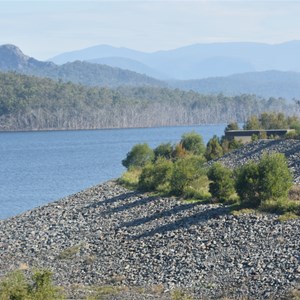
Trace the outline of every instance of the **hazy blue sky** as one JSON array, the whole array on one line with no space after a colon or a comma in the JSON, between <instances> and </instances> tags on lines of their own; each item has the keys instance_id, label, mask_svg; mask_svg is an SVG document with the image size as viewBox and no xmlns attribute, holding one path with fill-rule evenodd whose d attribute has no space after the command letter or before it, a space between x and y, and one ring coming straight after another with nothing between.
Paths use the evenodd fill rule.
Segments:
<instances>
[{"instance_id":1,"label":"hazy blue sky","mask_svg":"<svg viewBox=\"0 0 300 300\"><path fill-rule=\"evenodd\" d=\"M144 1L140 0L132 1L101 1L47 1L43 0L33 1L0 1L0 44L8 43L17 45L26 54L39 59L46 59L63 52L75 50L101 44L107 44L115 46L121 46L144 51L151 51L170 49L197 43L236 41L247 41L273 43L278 43L290 40L300 40L300 1L255 1L251 0L229 1L215 1L211 0L201 1L160 1L154 0Z\"/></svg>"}]
</instances>

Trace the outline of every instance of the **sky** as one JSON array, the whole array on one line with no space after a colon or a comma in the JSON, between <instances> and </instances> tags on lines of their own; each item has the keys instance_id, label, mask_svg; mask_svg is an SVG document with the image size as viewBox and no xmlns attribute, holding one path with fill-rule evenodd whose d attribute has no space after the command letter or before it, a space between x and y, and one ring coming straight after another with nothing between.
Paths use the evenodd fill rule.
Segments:
<instances>
[{"instance_id":1,"label":"sky","mask_svg":"<svg viewBox=\"0 0 300 300\"><path fill-rule=\"evenodd\" d=\"M171 0L167 1L151 0L146 1L142 0L128 1L124 0L96 1L55 1L38 0L34 1L0 1L0 44L13 44L19 47L25 54L41 60L46 60L56 55L97 45L106 44L118 47L124 47L147 52L172 49L188 45L200 43L227 42L259 42L273 44L293 40L300 40L300 1L260 1L246 0L224 1L205 0L199 1Z\"/></svg>"}]
</instances>

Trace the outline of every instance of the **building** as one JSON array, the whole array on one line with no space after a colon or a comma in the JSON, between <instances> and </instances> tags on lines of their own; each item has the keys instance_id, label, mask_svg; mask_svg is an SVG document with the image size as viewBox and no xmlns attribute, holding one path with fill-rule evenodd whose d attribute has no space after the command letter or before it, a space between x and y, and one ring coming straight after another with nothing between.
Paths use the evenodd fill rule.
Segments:
<instances>
[{"instance_id":1,"label":"building","mask_svg":"<svg viewBox=\"0 0 300 300\"><path fill-rule=\"evenodd\" d=\"M270 130L230 130L225 132L225 137L229 140L233 140L233 139L241 141L243 143L251 142L253 136L257 136L259 138L283 138L286 134L291 132L295 132L295 130L293 129L272 129Z\"/></svg>"}]
</instances>

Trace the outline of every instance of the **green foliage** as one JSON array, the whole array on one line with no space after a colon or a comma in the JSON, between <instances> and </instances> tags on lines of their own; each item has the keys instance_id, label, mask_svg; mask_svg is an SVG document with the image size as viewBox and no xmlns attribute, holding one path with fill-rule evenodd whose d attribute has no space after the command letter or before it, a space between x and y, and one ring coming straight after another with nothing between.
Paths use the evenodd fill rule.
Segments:
<instances>
[{"instance_id":1,"label":"green foliage","mask_svg":"<svg viewBox=\"0 0 300 300\"><path fill-rule=\"evenodd\" d=\"M270 155L264 155L261 159L259 163L259 189L260 197L261 201L272 199L287 198L289 190L292 186L292 176L290 171L288 167L287 161L284 155L280 153L275 153Z\"/></svg>"},{"instance_id":2,"label":"green foliage","mask_svg":"<svg viewBox=\"0 0 300 300\"><path fill-rule=\"evenodd\" d=\"M261 129L261 125L258 118L255 116L251 116L246 122L243 128L246 130L254 130Z\"/></svg>"},{"instance_id":3,"label":"green foliage","mask_svg":"<svg viewBox=\"0 0 300 300\"><path fill-rule=\"evenodd\" d=\"M224 137L226 136L222 136L221 141L221 145L223 152L223 154L225 154L229 152L239 148L243 145L241 141L235 139L229 140Z\"/></svg>"},{"instance_id":4,"label":"green foliage","mask_svg":"<svg viewBox=\"0 0 300 300\"><path fill-rule=\"evenodd\" d=\"M271 113L263 112L259 117L255 116L251 116L246 122L244 126L244 129L249 130L254 130L263 129L267 130L272 129L290 129L288 128L294 129L298 128L300 131L300 123L299 119L295 116L289 117L284 117L286 116L282 113ZM260 138L264 138L266 137L262 137Z\"/></svg>"},{"instance_id":5,"label":"green foliage","mask_svg":"<svg viewBox=\"0 0 300 300\"><path fill-rule=\"evenodd\" d=\"M174 149L171 143L162 143L154 149L155 159L156 160L161 157L168 159L171 159L173 156Z\"/></svg>"},{"instance_id":6,"label":"green foliage","mask_svg":"<svg viewBox=\"0 0 300 300\"><path fill-rule=\"evenodd\" d=\"M219 138L215 135L210 139L207 144L205 154L204 154L206 159L208 160L212 160L221 157L223 154L223 149L220 144Z\"/></svg>"},{"instance_id":7,"label":"green foliage","mask_svg":"<svg viewBox=\"0 0 300 300\"><path fill-rule=\"evenodd\" d=\"M236 178L235 185L236 191L240 198L241 203L248 207L258 207L261 201L259 191L259 181L260 177L258 164L253 162L249 162L236 170Z\"/></svg>"},{"instance_id":8,"label":"green foliage","mask_svg":"<svg viewBox=\"0 0 300 300\"><path fill-rule=\"evenodd\" d=\"M51 276L52 276L51 272L45 270L41 271L35 271L32 275L30 280L27 279L22 271L18 270L10 274L0 282L0 296L1 300L59 300L64 299L64 297L59 288L58 288L53 285Z\"/></svg>"},{"instance_id":9,"label":"green foliage","mask_svg":"<svg viewBox=\"0 0 300 300\"><path fill-rule=\"evenodd\" d=\"M176 144L173 152L173 156L174 160L185 157L188 153L183 147L181 143L177 143L179 144Z\"/></svg>"},{"instance_id":10,"label":"green foliage","mask_svg":"<svg viewBox=\"0 0 300 300\"><path fill-rule=\"evenodd\" d=\"M233 123L229 123L226 127L224 131L226 132L232 130L238 130L240 129L237 123L235 122L231 122Z\"/></svg>"},{"instance_id":11,"label":"green foliage","mask_svg":"<svg viewBox=\"0 0 300 300\"><path fill-rule=\"evenodd\" d=\"M236 190L242 204L251 207L257 207L265 205L264 208L268 210L271 205L266 205L266 201L282 201L282 199L287 199L288 193L292 185L292 178L285 156L279 153L265 155L262 157L259 163L249 162L237 170L236 175Z\"/></svg>"},{"instance_id":12,"label":"green foliage","mask_svg":"<svg viewBox=\"0 0 300 300\"><path fill-rule=\"evenodd\" d=\"M195 155L201 155L205 153L205 146L202 138L201 135L197 134L196 132L192 131L193 132L183 134L180 142L185 150Z\"/></svg>"},{"instance_id":13,"label":"green foliage","mask_svg":"<svg viewBox=\"0 0 300 300\"><path fill-rule=\"evenodd\" d=\"M183 195L188 188L196 181L202 176L206 175L206 170L204 166L205 160L202 156L189 155L183 158L177 160L174 164L173 174L172 175L170 185L171 183L171 192L176 195Z\"/></svg>"},{"instance_id":14,"label":"green foliage","mask_svg":"<svg viewBox=\"0 0 300 300\"><path fill-rule=\"evenodd\" d=\"M159 158L155 163L146 165L142 170L142 172L139 178L138 187L140 190L149 191L165 191L165 192L169 191L169 186L170 180L172 176L173 170L173 162L164 158Z\"/></svg>"},{"instance_id":15,"label":"green foliage","mask_svg":"<svg viewBox=\"0 0 300 300\"><path fill-rule=\"evenodd\" d=\"M221 201L225 201L229 199L235 192L234 185L233 171L228 168L225 167L219 163L216 163L212 165L207 174L208 178L211 182L209 185L209 191L213 197Z\"/></svg>"},{"instance_id":16,"label":"green foliage","mask_svg":"<svg viewBox=\"0 0 300 300\"><path fill-rule=\"evenodd\" d=\"M128 169L133 167L136 168L141 168L145 166L148 163L152 162L154 159L154 151L148 146L149 145L145 143L143 144L137 144L133 146L130 152L128 152L126 157L122 162L123 166L124 166Z\"/></svg>"},{"instance_id":17,"label":"green foliage","mask_svg":"<svg viewBox=\"0 0 300 300\"><path fill-rule=\"evenodd\" d=\"M300 216L300 202L298 201L294 201L288 200L285 198L281 198L277 199L269 199L262 202L259 208L263 211L267 212L280 214L284 214L288 213L293 214Z\"/></svg>"},{"instance_id":18,"label":"green foliage","mask_svg":"<svg viewBox=\"0 0 300 300\"><path fill-rule=\"evenodd\" d=\"M294 214L296 213L289 212L287 212L283 214L278 217L278 220L281 222L285 222L291 220L298 219L299 217L299 215Z\"/></svg>"},{"instance_id":19,"label":"green foliage","mask_svg":"<svg viewBox=\"0 0 300 300\"><path fill-rule=\"evenodd\" d=\"M133 190L137 188L138 186L139 177L141 173L142 170L139 168L130 168L130 169L123 173L122 175L118 180L118 182L128 188Z\"/></svg>"},{"instance_id":20,"label":"green foliage","mask_svg":"<svg viewBox=\"0 0 300 300\"><path fill-rule=\"evenodd\" d=\"M16 271L10 274L0 282L0 299L5 300L25 300L29 299L28 284L23 272L21 271Z\"/></svg>"}]
</instances>

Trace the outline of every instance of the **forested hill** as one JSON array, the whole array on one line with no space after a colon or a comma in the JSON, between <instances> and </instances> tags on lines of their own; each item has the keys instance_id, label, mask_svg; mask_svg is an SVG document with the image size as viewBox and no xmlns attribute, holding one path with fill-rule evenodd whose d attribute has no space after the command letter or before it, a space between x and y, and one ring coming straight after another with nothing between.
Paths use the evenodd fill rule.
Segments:
<instances>
[{"instance_id":1,"label":"forested hill","mask_svg":"<svg viewBox=\"0 0 300 300\"><path fill-rule=\"evenodd\" d=\"M122 87L115 89L92 87L85 87L81 85L48 79L35 77L13 73L0 73L0 130L84 129L161 126L214 123L223 123L231 121L242 122L251 115L260 113L264 111L280 111L291 114L295 111L294 107L286 105L285 101L281 99L262 100L252 95L244 95L236 97L226 97L221 95L213 96L205 96L195 93L156 87Z\"/></svg>"},{"instance_id":2,"label":"forested hill","mask_svg":"<svg viewBox=\"0 0 300 300\"><path fill-rule=\"evenodd\" d=\"M172 87L179 88L185 90L192 90L200 93L209 94L215 94L222 93L226 95L236 95L245 93L250 94L255 94L264 97L282 97L287 99L300 98L300 73L279 71L271 70L273 71L255 72L237 74L225 77L218 77L195 80L173 81L169 81L169 85Z\"/></svg>"},{"instance_id":3,"label":"forested hill","mask_svg":"<svg viewBox=\"0 0 300 300\"><path fill-rule=\"evenodd\" d=\"M42 77L46 77L57 80L61 80L65 82L71 81L75 83L78 83L89 86L104 86L108 87L129 86L157 86L162 87L167 85L166 83L150 77L131 71L105 65L93 64L88 62L76 61L59 66L53 63L39 61L31 57L24 55L20 49L13 45L2 45L0 48L0 70L5 71L13 71L24 74Z\"/></svg>"}]
</instances>

